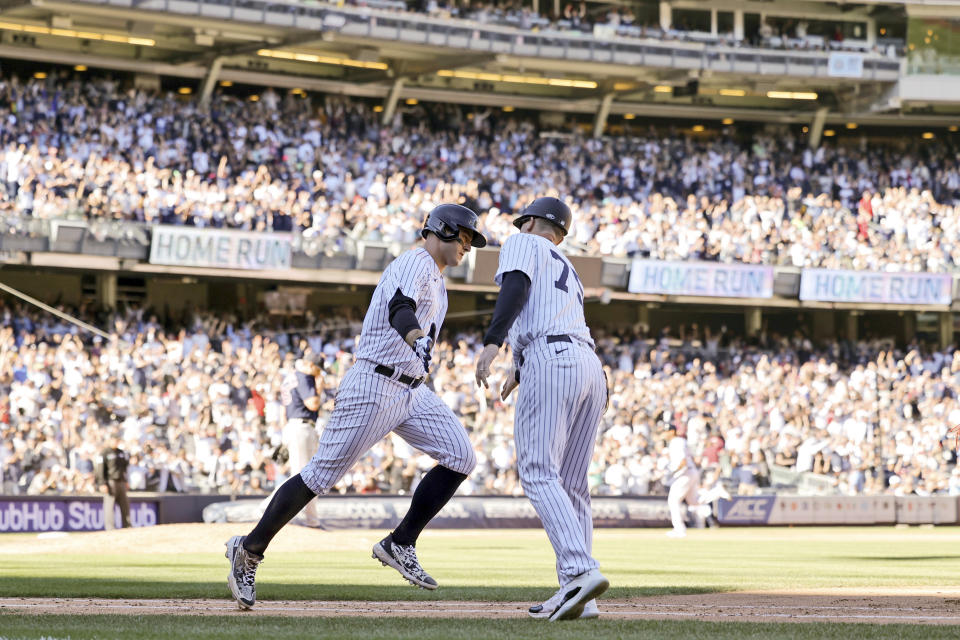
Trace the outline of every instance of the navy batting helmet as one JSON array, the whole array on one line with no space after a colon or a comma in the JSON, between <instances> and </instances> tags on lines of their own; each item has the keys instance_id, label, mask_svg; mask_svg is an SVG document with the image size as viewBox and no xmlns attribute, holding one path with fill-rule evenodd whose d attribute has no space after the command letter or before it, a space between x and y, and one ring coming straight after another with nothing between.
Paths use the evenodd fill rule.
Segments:
<instances>
[{"instance_id":1,"label":"navy batting helmet","mask_svg":"<svg viewBox=\"0 0 960 640\"><path fill-rule=\"evenodd\" d=\"M569 232L572 222L572 213L569 207L559 199L552 197L541 197L536 199L526 207L518 218L513 223L518 229L531 217L543 218L560 228L565 236Z\"/></svg>"},{"instance_id":2,"label":"navy batting helmet","mask_svg":"<svg viewBox=\"0 0 960 640\"><path fill-rule=\"evenodd\" d=\"M448 242L458 239L461 228L470 231L472 235L471 245L476 248L484 248L487 243L486 239L477 229L478 215L466 207L456 204L441 204L432 210L428 216L420 235L425 238L428 232L432 232L442 240Z\"/></svg>"}]
</instances>

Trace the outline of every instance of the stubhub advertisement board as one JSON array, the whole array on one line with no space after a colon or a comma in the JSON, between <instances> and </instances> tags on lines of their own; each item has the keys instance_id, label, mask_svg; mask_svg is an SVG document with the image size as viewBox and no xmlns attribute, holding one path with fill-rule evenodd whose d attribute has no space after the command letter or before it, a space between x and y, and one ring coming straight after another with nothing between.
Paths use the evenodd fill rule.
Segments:
<instances>
[{"instance_id":1,"label":"stubhub advertisement board","mask_svg":"<svg viewBox=\"0 0 960 640\"><path fill-rule=\"evenodd\" d=\"M78 531L92 531L104 529L103 508L103 500L38 501L28 500L0 500L0 533L17 532ZM130 520L134 527L152 526L157 524L157 504L153 502L130 502ZM120 523L120 507L114 507L114 521L118 527Z\"/></svg>"}]
</instances>

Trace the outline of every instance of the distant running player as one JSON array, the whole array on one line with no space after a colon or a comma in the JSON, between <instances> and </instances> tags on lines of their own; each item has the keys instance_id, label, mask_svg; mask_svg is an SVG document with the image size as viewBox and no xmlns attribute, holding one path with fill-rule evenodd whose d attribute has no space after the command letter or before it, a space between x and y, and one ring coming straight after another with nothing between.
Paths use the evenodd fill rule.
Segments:
<instances>
[{"instance_id":1,"label":"distant running player","mask_svg":"<svg viewBox=\"0 0 960 640\"><path fill-rule=\"evenodd\" d=\"M317 388L317 377L322 375L322 354L308 352L295 361L293 370L289 371L283 380L281 388L281 399L285 409L286 422L282 434L282 443L287 448L290 473L296 473L305 467L317 449L319 441L317 427L318 413L321 401ZM319 526L316 500L311 500L294 522L299 521L308 526Z\"/></svg>"},{"instance_id":2,"label":"distant running player","mask_svg":"<svg viewBox=\"0 0 960 640\"><path fill-rule=\"evenodd\" d=\"M386 268L376 288L364 320L354 366L346 374L338 390L334 410L320 438L318 451L304 468L282 485L249 535L232 537L226 544L231 567L227 582L240 608L250 609L255 603L255 573L271 540L313 497L327 493L369 448L392 431L439 462L426 474L413 494L410 509L395 530L373 547L373 557L398 571L408 582L426 589L437 589L438 583L421 567L414 549L419 535L428 522L442 509L477 463L465 429L439 397L423 383L429 369L433 344L447 310L448 300L442 273L446 267L458 265L471 247L485 247L486 239L477 231L477 214L459 205L443 204L431 211L421 233L425 244L402 254Z\"/></svg>"},{"instance_id":3,"label":"distant running player","mask_svg":"<svg viewBox=\"0 0 960 640\"><path fill-rule=\"evenodd\" d=\"M600 419L608 399L604 373L583 315L583 287L570 261L555 249L571 228L572 211L557 198L544 197L534 200L513 223L523 232L509 237L500 252L496 281L500 288L493 319L483 341L485 346L477 362L476 378L478 385L486 386L491 364L507 336L514 353L514 368L500 390L503 400L519 385L515 424L515 433L520 481L544 526L556 556L560 590L544 603L530 608L529 615L557 621L598 615L595 599L610 586L592 555L592 517L587 475Z\"/></svg>"}]
</instances>

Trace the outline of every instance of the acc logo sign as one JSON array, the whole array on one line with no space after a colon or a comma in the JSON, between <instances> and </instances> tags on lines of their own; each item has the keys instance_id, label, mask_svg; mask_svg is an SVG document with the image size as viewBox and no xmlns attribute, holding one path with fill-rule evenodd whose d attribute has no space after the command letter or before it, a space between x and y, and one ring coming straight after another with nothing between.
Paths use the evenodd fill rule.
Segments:
<instances>
[{"instance_id":1,"label":"acc logo sign","mask_svg":"<svg viewBox=\"0 0 960 640\"><path fill-rule=\"evenodd\" d=\"M721 524L764 524L768 521L777 497L772 496L748 497L736 497L731 500L719 500L719 515L718 519Z\"/></svg>"}]
</instances>

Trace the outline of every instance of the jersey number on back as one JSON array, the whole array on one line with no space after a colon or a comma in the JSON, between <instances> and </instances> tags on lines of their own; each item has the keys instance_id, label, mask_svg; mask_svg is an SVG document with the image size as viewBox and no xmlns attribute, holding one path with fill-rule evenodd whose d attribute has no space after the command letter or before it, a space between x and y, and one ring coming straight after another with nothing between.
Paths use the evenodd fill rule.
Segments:
<instances>
[{"instance_id":1,"label":"jersey number on back","mask_svg":"<svg viewBox=\"0 0 960 640\"><path fill-rule=\"evenodd\" d=\"M577 298L581 305L583 304L583 286L576 272L571 270L566 261L555 251L551 250L550 253L552 257L561 263L562 267L562 271L559 278L554 282L555 288L568 293L567 281L570 273L572 272L578 286Z\"/></svg>"}]
</instances>

